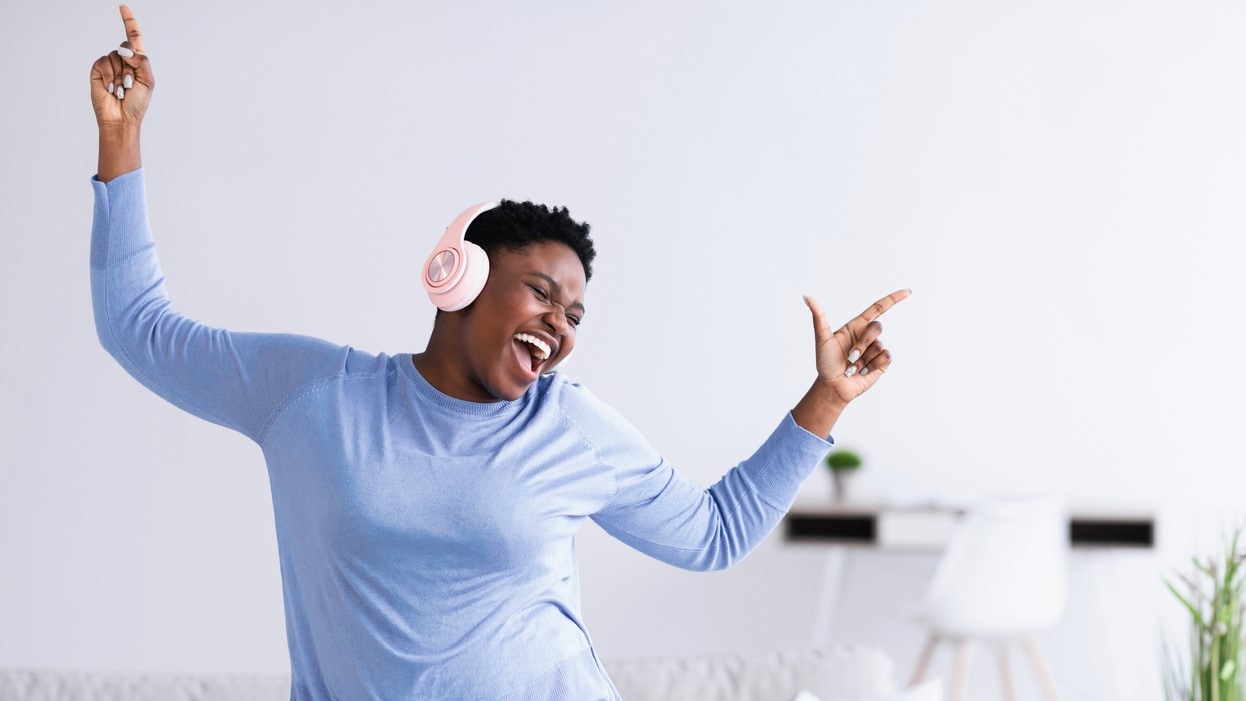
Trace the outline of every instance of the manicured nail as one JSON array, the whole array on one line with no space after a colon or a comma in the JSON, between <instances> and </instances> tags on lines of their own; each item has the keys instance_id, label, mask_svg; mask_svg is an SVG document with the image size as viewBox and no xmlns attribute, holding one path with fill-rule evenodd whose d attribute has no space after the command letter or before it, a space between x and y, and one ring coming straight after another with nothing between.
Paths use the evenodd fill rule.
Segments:
<instances>
[{"instance_id":1,"label":"manicured nail","mask_svg":"<svg viewBox=\"0 0 1246 701\"><path fill-rule=\"evenodd\" d=\"M109 82L107 86L107 89L109 94L113 94L114 92L114 84L113 82Z\"/></svg>"},{"instance_id":2,"label":"manicured nail","mask_svg":"<svg viewBox=\"0 0 1246 701\"><path fill-rule=\"evenodd\" d=\"M850 377L856 374L857 370L856 366L855 365L849 366L845 372L845 376Z\"/></svg>"},{"instance_id":3,"label":"manicured nail","mask_svg":"<svg viewBox=\"0 0 1246 701\"><path fill-rule=\"evenodd\" d=\"M133 74L126 74L123 78L123 87L128 90L132 88L133 84Z\"/></svg>"},{"instance_id":4,"label":"manicured nail","mask_svg":"<svg viewBox=\"0 0 1246 701\"><path fill-rule=\"evenodd\" d=\"M120 100L124 100L124 91L125 93L124 87L117 87L115 93L116 97Z\"/></svg>"},{"instance_id":5,"label":"manicured nail","mask_svg":"<svg viewBox=\"0 0 1246 701\"><path fill-rule=\"evenodd\" d=\"M121 47L116 50L120 56L126 58L130 58L135 55L133 51L124 47Z\"/></svg>"},{"instance_id":6,"label":"manicured nail","mask_svg":"<svg viewBox=\"0 0 1246 701\"><path fill-rule=\"evenodd\" d=\"M858 350L854 349L849 355L847 359L849 363L855 363L860 357L862 353Z\"/></svg>"},{"instance_id":7,"label":"manicured nail","mask_svg":"<svg viewBox=\"0 0 1246 701\"><path fill-rule=\"evenodd\" d=\"M870 370L869 369L868 367L864 367L859 374L863 376L868 374Z\"/></svg>"}]
</instances>

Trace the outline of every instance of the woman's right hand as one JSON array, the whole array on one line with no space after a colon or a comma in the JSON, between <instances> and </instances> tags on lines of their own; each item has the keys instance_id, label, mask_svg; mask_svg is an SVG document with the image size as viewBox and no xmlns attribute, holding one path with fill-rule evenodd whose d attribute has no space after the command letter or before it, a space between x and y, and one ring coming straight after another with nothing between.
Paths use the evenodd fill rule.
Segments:
<instances>
[{"instance_id":1,"label":"woman's right hand","mask_svg":"<svg viewBox=\"0 0 1246 701\"><path fill-rule=\"evenodd\" d=\"M149 61L144 52L142 36L133 14L127 6L121 4L120 11L126 34L126 40L122 42L119 49L99 58L92 66L90 77L92 103L100 130L137 130L141 123L154 88L154 80Z\"/></svg>"}]
</instances>

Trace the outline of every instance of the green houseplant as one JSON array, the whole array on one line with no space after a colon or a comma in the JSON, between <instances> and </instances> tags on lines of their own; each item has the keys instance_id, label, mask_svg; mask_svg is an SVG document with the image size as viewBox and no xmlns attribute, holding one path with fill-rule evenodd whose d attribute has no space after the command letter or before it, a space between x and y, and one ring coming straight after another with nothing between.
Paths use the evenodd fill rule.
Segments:
<instances>
[{"instance_id":1,"label":"green houseplant","mask_svg":"<svg viewBox=\"0 0 1246 701\"><path fill-rule=\"evenodd\" d=\"M846 501L849 497L849 477L859 469L863 463L862 458L856 452L846 449L838 449L832 451L826 456L825 461L831 472L834 484L834 497L836 501Z\"/></svg>"},{"instance_id":2,"label":"green houseplant","mask_svg":"<svg viewBox=\"0 0 1246 701\"><path fill-rule=\"evenodd\" d=\"M1242 669L1243 639L1244 635L1243 620L1246 609L1244 585L1246 554L1238 551L1240 528L1225 542L1222 558L1192 559L1194 570L1190 576L1178 574L1181 588L1166 578L1165 584L1191 617L1188 657L1177 652L1171 644L1166 643L1163 648L1165 697L1169 701L1246 701L1246 676Z\"/></svg>"}]
</instances>

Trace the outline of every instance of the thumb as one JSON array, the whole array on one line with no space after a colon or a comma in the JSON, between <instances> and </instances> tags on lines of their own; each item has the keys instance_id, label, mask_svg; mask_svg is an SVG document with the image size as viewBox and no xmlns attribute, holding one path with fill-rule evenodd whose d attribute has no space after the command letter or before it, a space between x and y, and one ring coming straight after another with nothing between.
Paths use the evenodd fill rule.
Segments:
<instances>
[{"instance_id":1,"label":"thumb","mask_svg":"<svg viewBox=\"0 0 1246 701\"><path fill-rule=\"evenodd\" d=\"M826 317L820 304L817 300L808 295L802 295L806 305L810 310L814 328L815 339L820 343L830 338L831 334L831 330L826 321Z\"/></svg>"}]
</instances>

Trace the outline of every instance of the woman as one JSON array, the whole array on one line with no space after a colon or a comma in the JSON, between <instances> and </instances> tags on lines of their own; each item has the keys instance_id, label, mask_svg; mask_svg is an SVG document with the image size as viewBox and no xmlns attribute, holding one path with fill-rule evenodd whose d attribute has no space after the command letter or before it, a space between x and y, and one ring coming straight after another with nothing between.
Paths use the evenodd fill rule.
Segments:
<instances>
[{"instance_id":1,"label":"woman","mask_svg":"<svg viewBox=\"0 0 1246 701\"><path fill-rule=\"evenodd\" d=\"M573 535L586 518L646 554L691 570L717 569L738 561L774 528L829 445L825 438L848 403L870 387L890 365L876 318L909 293L897 291L832 333L817 303L807 298L815 326L817 379L758 451L704 491L677 474L627 423L583 388L550 371L573 350L594 252L587 228L560 210L513 202L471 210L455 221L482 250L488 273L479 277L482 287L455 301L439 301L440 252L432 256L425 281L441 309L424 353L374 355L299 336L233 333L205 326L171 311L148 227L138 136L155 81L137 22L123 5L127 41L92 65L91 90L100 138L91 257L93 301L100 341L135 378L182 409L245 434L263 448L273 493L292 672L292 699L617 699L581 621Z\"/></svg>"}]
</instances>

